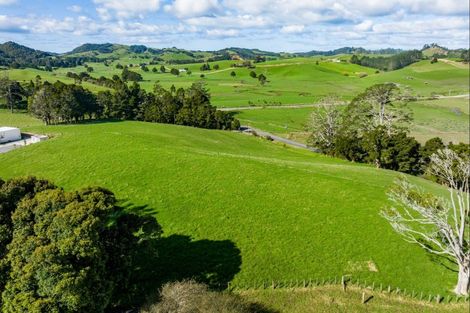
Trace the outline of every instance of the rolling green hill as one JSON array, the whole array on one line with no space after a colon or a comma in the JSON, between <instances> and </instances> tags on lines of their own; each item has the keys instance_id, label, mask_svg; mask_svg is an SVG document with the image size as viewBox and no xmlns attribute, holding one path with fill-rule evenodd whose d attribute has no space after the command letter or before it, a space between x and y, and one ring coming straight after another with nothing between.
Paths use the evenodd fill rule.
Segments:
<instances>
[{"instance_id":1,"label":"rolling green hill","mask_svg":"<svg viewBox=\"0 0 470 313\"><path fill-rule=\"evenodd\" d=\"M165 236L178 235L189 236L195 240L212 240L230 242L236 247L235 251L219 250L222 260L227 253L227 260L239 250L241 263L232 267L233 285L273 280L296 280L331 277L349 274L362 279L413 290L444 294L450 291L456 279L454 272L445 268L418 247L408 244L393 231L386 221L379 216L379 211L387 204L386 193L397 173L348 162L272 143L263 139L227 131L212 131L185 127L137 122L110 122L101 123L45 127L32 125L23 130L50 135L51 140L0 155L0 177L5 178L21 175L35 175L48 178L69 190L95 184L109 188L127 205L155 215L165 231ZM440 188L427 181L412 177L414 181L427 188ZM18 123L30 123L17 118Z\"/></svg>"},{"instance_id":2,"label":"rolling green hill","mask_svg":"<svg viewBox=\"0 0 470 313\"><path fill-rule=\"evenodd\" d=\"M213 104L220 107L257 106L285 104L305 104L314 103L323 96L334 93L348 100L375 83L394 82L420 96L430 96L434 94L452 95L469 93L468 81L469 77L468 66L441 62L432 64L428 61L422 61L395 71L375 73L377 70L341 61L349 56L280 59L256 64L255 72L266 76L269 82L263 86L249 75L251 69L230 67L236 61L220 61L211 63L212 67L217 64L221 67L217 70L200 72L200 64L166 65L168 72L172 68L188 68L192 74L181 73L178 77L169 73L152 72L152 68L160 69L160 65L148 65L150 72L143 72L137 64L150 62L141 56L132 56L126 55L106 66L102 63L86 63L95 70L90 74L96 78L103 76L110 78L114 75L120 75L122 70L115 68L117 64L133 66L129 69L140 73L144 80L141 84L145 90L151 90L157 81L167 89L173 85L180 87L187 87L196 81L205 80L212 95ZM40 74L44 80L74 82L65 75L70 71L79 73L87 70L84 66L70 68L58 68L51 73L37 70L21 69L8 71L11 79L27 81ZM92 90L102 90L104 87L83 83ZM229 74L233 71L237 74L234 78ZM205 77L201 78L202 73Z\"/></svg>"}]
</instances>

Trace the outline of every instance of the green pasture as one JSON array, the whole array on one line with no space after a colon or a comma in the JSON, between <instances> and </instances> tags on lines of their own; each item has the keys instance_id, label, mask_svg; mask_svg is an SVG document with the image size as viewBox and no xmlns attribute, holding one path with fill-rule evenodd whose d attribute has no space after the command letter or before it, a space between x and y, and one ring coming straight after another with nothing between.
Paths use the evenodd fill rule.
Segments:
<instances>
[{"instance_id":1,"label":"green pasture","mask_svg":"<svg viewBox=\"0 0 470 313\"><path fill-rule=\"evenodd\" d=\"M346 56L280 59L256 64L255 72L266 76L269 82L263 87L258 80L248 76L252 69L230 67L238 61L210 62L212 68L217 63L220 69L200 72L201 64L165 65L168 73L152 72L154 66L158 71L161 65L148 65L150 72L143 72L137 64L149 63L150 59L131 55L122 55L120 59L106 66L102 63L88 63L95 70L90 74L95 77L105 76L110 78L114 75L120 75L122 70L114 68L118 64L133 66L129 68L142 74L144 80L141 84L145 90L151 90L157 81L167 89L172 85L179 87L186 87L197 81L205 81L212 95L213 104L220 107L256 106L284 104L313 104L320 98L329 94L336 94L348 100L375 83L394 82L405 88L410 89L413 94L424 96L435 94L452 95L469 93L469 70L465 65L440 62L432 64L427 60L416 63L399 70L388 72L378 72L374 69L348 63ZM78 67L56 69L52 73L34 70L9 70L12 79L28 81L39 74L45 79L52 81L59 80L70 83L74 81L65 77L68 71L79 73L87 69L83 66ZM185 68L190 70L192 74L181 73L178 77L169 73L172 67L180 69ZM105 88L85 83L86 87L96 91ZM229 74L233 71L237 74L234 78ZM204 73L204 78L199 77Z\"/></svg>"},{"instance_id":2,"label":"green pasture","mask_svg":"<svg viewBox=\"0 0 470 313\"><path fill-rule=\"evenodd\" d=\"M178 235L187 236L209 248L213 242L219 262L217 266L226 280L240 286L254 281L320 279L349 274L354 277L416 291L445 294L451 292L457 275L419 248L406 242L394 232L385 220L379 216L379 211L388 205L386 192L399 174L360 164L351 163L303 150L287 147L258 138L235 132L207 130L180 126L135 122L117 122L54 126L40 126L16 117L9 120L28 131L49 135L51 140L19 149L0 155L0 176L4 179L21 175L34 175L47 178L69 190L94 185L106 187L113 191L125 206L156 216L164 230L165 239ZM175 255L183 256L184 268L204 267L181 246L173 244ZM432 190L442 190L436 184L411 176L412 181ZM9 113L1 112L0 121Z\"/></svg>"}]
</instances>

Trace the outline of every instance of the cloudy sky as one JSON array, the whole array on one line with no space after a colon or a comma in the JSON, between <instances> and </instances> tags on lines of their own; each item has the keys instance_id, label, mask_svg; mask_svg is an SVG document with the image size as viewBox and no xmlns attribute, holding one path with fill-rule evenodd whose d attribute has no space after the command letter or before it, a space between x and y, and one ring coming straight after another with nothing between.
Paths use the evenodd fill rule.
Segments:
<instances>
[{"instance_id":1,"label":"cloudy sky","mask_svg":"<svg viewBox=\"0 0 470 313\"><path fill-rule=\"evenodd\" d=\"M85 42L100 43L107 42L129 44L144 44L151 47L176 47L190 49L212 50L232 46L290 52L316 50L326 50L347 46L374 48L421 48L423 44L435 42L450 48L469 47L469 0L463 0L60 0L0 0L0 42L11 40L39 49L64 53Z\"/></svg>"}]
</instances>

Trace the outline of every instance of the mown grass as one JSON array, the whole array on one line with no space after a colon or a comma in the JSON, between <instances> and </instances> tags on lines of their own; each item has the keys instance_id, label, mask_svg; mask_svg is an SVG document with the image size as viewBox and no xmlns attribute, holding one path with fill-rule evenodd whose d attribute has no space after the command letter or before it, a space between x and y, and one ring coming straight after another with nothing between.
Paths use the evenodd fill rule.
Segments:
<instances>
[{"instance_id":1,"label":"mown grass","mask_svg":"<svg viewBox=\"0 0 470 313\"><path fill-rule=\"evenodd\" d=\"M386 192L398 174L364 165L355 164L297 149L285 147L262 139L228 131L214 131L185 127L137 122L116 122L57 126L29 126L26 130L49 135L52 139L45 142L18 149L0 156L0 175L3 179L21 175L35 175L47 178L68 190L97 184L115 192L118 198L156 216L168 237L174 234L190 236L196 240L229 240L241 251L241 266L232 283L236 285L257 280L291 280L340 276L346 274L378 283L389 284L410 290L444 294L451 291L457 275L441 265L418 247L407 243L395 233L378 212L388 204ZM412 176L413 181L427 188L442 190L436 185Z\"/></svg>"},{"instance_id":2,"label":"mown grass","mask_svg":"<svg viewBox=\"0 0 470 313\"><path fill-rule=\"evenodd\" d=\"M12 126L16 127L25 128L43 125L41 121L35 118L28 114L21 112L16 112L12 114L9 109L0 109L0 126Z\"/></svg>"},{"instance_id":3,"label":"mown grass","mask_svg":"<svg viewBox=\"0 0 470 313\"><path fill-rule=\"evenodd\" d=\"M256 64L255 72L266 76L269 82L263 86L257 81L249 76L251 69L229 67L236 61L226 61L214 62L210 65L218 64L221 69L201 72L200 68L201 64L166 65L168 73L152 73L152 68L160 69L160 65L149 65L150 72L143 72L137 64L148 63L149 59L135 58L123 56L106 67L103 63L88 63L95 70L91 75L95 77L104 76L110 78L114 75L120 75L122 70L115 68L116 64L128 65L132 64L131 70L139 72L145 80L141 84L145 90L151 90L157 81L167 89L172 85L179 87L186 87L197 81L205 81L212 94L214 105L222 107L231 107L255 105L259 106L273 104L306 104L315 103L319 98L332 93L337 94L345 99L350 99L368 87L377 83L394 82L411 89L418 95L428 96L434 93L443 94L459 94L468 93L469 88L468 84L469 74L468 69L440 62L431 65L429 61L422 61L412 65L396 71L376 73L375 69L364 67L346 62L336 62L347 57L319 58L321 57L282 59ZM52 81L61 80L70 83L74 81L66 77L66 73L70 71L78 73L87 70L83 65L79 67L58 69L51 73L29 69L25 70L10 70L10 75L12 79L29 81L39 74L45 79ZM171 67L180 68L187 68L193 73L189 75L183 73L177 77L169 73ZM89 88L95 91L104 89L102 87L89 84L84 84ZM234 78L229 74L233 71L237 74ZM200 74L204 74L205 78L200 78ZM364 73L368 76L360 78Z\"/></svg>"},{"instance_id":4,"label":"mown grass","mask_svg":"<svg viewBox=\"0 0 470 313\"><path fill-rule=\"evenodd\" d=\"M407 297L355 287L349 287L345 293L339 286L323 286L311 288L273 289L250 290L238 292L245 298L263 304L274 311L285 313L303 313L358 312L373 312L394 313L392 312L422 313L467 312L469 304L464 302L448 304L431 302L425 301L421 301ZM362 292L366 292L367 303L362 304Z\"/></svg>"}]
</instances>

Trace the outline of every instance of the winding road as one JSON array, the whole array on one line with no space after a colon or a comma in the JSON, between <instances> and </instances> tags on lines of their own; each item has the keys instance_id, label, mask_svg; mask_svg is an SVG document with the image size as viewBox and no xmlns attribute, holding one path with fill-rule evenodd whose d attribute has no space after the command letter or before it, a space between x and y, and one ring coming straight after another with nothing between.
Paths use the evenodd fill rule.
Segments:
<instances>
[{"instance_id":1,"label":"winding road","mask_svg":"<svg viewBox=\"0 0 470 313\"><path fill-rule=\"evenodd\" d=\"M295 141L281 137L275 135L271 133L261 130L248 126L241 126L240 129L241 132L249 134L253 134L255 133L259 136L261 137L270 138L274 141L278 142L298 148L304 149L309 151L318 153L322 151L316 148L310 147L305 144Z\"/></svg>"}]
</instances>

